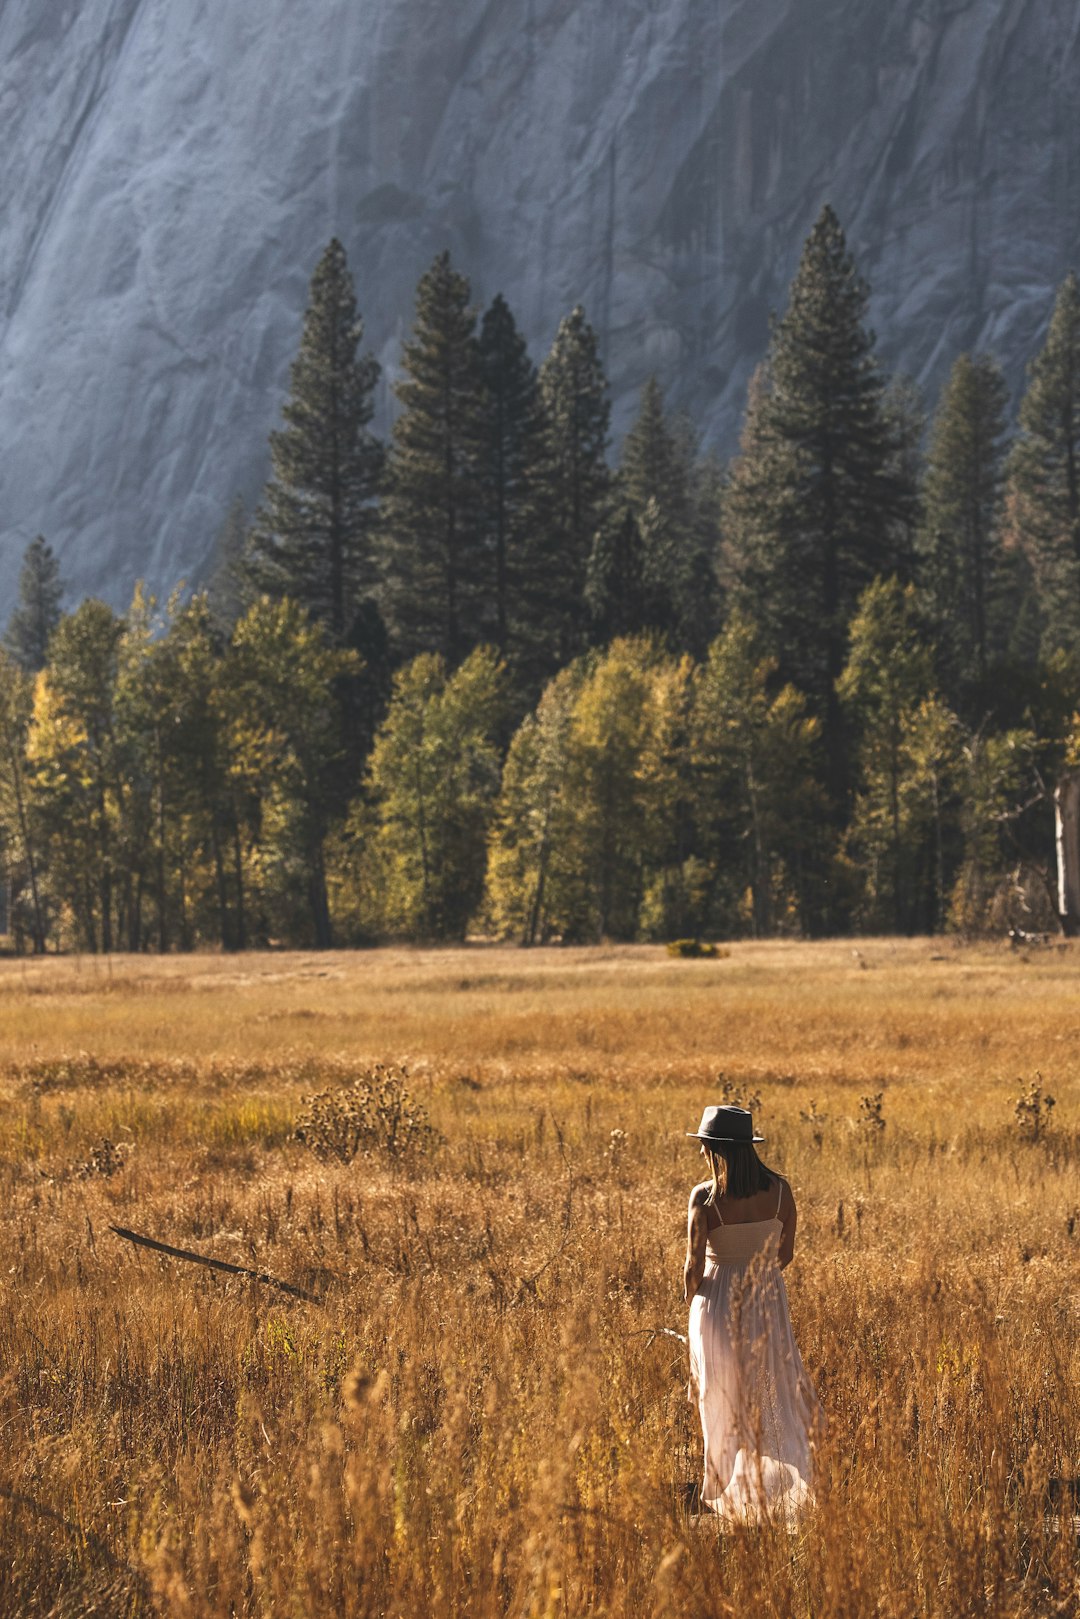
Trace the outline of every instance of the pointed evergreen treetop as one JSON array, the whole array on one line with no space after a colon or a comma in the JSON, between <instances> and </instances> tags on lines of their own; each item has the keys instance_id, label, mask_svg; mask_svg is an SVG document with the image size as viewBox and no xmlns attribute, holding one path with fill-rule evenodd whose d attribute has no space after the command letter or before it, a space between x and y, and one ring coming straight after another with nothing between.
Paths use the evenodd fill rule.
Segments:
<instances>
[{"instance_id":1,"label":"pointed evergreen treetop","mask_svg":"<svg viewBox=\"0 0 1080 1619\"><path fill-rule=\"evenodd\" d=\"M874 354L875 337L865 324L869 292L848 250L844 233L831 206L825 205L806 241L790 291L788 306L775 328L770 349L773 417L778 428L802 454L807 490L817 520L853 524L858 507L881 504L880 472L888 450L882 407L884 387ZM856 509L838 511L828 482L834 478L843 483Z\"/></svg>"},{"instance_id":2,"label":"pointed evergreen treetop","mask_svg":"<svg viewBox=\"0 0 1080 1619\"><path fill-rule=\"evenodd\" d=\"M535 481L543 453L542 438L543 424L536 371L508 305L500 293L483 316L479 340L479 360L482 383L481 441L477 472L480 501L480 521L491 568L491 635L501 651L513 650L510 643L519 637L528 611L523 598L531 539L539 515Z\"/></svg>"},{"instance_id":3,"label":"pointed evergreen treetop","mask_svg":"<svg viewBox=\"0 0 1080 1619\"><path fill-rule=\"evenodd\" d=\"M477 468L483 443L482 378L468 280L453 268L448 250L439 255L418 283L414 324L403 353L403 375L394 389L403 409L394 424L382 521L384 594L387 618L399 656L411 657L425 651L438 651L454 667L483 636L483 565L479 553Z\"/></svg>"},{"instance_id":4,"label":"pointed evergreen treetop","mask_svg":"<svg viewBox=\"0 0 1080 1619\"><path fill-rule=\"evenodd\" d=\"M538 622L544 622L553 668L581 650L584 643L586 620L584 597L585 576L593 539L607 515L612 480L607 461L610 403L597 338L580 305L561 321L551 349L540 368L539 383L544 415L545 457L541 480L545 530L530 572L538 588L533 608Z\"/></svg>"},{"instance_id":5,"label":"pointed evergreen treetop","mask_svg":"<svg viewBox=\"0 0 1080 1619\"><path fill-rule=\"evenodd\" d=\"M314 272L299 351L290 371L291 395L283 407L284 428L270 435L272 475L253 529L249 567L256 587L275 596L289 594L325 625L338 645L344 641L359 601L374 585L371 533L382 464L382 447L368 429L373 413L373 393L380 369L374 357L357 353L363 330L344 248L336 238L330 242Z\"/></svg>"},{"instance_id":6,"label":"pointed evergreen treetop","mask_svg":"<svg viewBox=\"0 0 1080 1619\"><path fill-rule=\"evenodd\" d=\"M1080 647L1080 283L1072 272L1058 291L1044 346L1029 368L1030 381L1019 411L1020 432L1009 459L1007 504L1009 537L1023 549L1033 569L1044 626L1044 651Z\"/></svg>"},{"instance_id":7,"label":"pointed evergreen treetop","mask_svg":"<svg viewBox=\"0 0 1080 1619\"><path fill-rule=\"evenodd\" d=\"M4 638L6 647L18 664L29 673L35 673L45 665L49 639L61 616L62 585L58 561L44 536L37 536L27 548L20 575L18 603L12 615Z\"/></svg>"},{"instance_id":8,"label":"pointed evergreen treetop","mask_svg":"<svg viewBox=\"0 0 1080 1619\"><path fill-rule=\"evenodd\" d=\"M917 540L924 607L936 632L940 671L948 700L960 704L985 684L990 663L1004 649L1001 628L1006 561L1001 543L1000 516L1006 424L1007 389L993 356L961 354L952 368L931 427L924 484L924 510Z\"/></svg>"}]
</instances>

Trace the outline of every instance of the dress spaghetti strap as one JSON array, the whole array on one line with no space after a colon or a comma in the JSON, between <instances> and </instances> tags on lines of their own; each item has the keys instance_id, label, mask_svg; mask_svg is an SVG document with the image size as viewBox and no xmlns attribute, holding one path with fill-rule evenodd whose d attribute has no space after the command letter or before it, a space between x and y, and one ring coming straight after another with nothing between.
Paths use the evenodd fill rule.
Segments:
<instances>
[{"instance_id":1,"label":"dress spaghetti strap","mask_svg":"<svg viewBox=\"0 0 1080 1619\"><path fill-rule=\"evenodd\" d=\"M783 1181L779 1180L779 1191L776 1214L775 1217L778 1221L780 1218L780 1212L783 1195Z\"/></svg>"}]
</instances>

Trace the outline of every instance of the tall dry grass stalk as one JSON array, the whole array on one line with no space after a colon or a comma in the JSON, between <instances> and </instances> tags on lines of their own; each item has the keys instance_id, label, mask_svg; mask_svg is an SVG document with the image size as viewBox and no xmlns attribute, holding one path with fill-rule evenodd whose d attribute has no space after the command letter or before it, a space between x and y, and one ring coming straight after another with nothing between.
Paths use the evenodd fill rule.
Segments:
<instances>
[{"instance_id":1,"label":"tall dry grass stalk","mask_svg":"<svg viewBox=\"0 0 1080 1619\"><path fill-rule=\"evenodd\" d=\"M1077 1539L1058 1480L1080 1474L1080 1193L1075 1069L1080 990L1072 953L1016 958L911 945L737 947L723 962L672 962L657 951L480 951L224 961L4 964L0 974L0 1266L6 1301L0 1316L0 1612L23 1615L710 1615L1060 1615L1078 1612ZM686 1329L679 1291L686 1196L699 1164L683 1133L725 1086L760 1092L767 1160L790 1175L801 1207L796 1263L788 1275L796 1332L829 1418L818 1456L815 1509L795 1536L777 1526L723 1535L685 1510L701 1447L682 1345L658 1329ZM302 1098L377 1060L402 1060L444 1143L421 1161L322 1164L289 1137ZM265 1271L326 1295L323 1309L130 1248L109 1233L110 1222ZM1014 1105L1038 1069L1058 1102L1039 1140L1022 1138ZM869 1125L860 1099L882 1092L883 1128Z\"/></svg>"}]
</instances>

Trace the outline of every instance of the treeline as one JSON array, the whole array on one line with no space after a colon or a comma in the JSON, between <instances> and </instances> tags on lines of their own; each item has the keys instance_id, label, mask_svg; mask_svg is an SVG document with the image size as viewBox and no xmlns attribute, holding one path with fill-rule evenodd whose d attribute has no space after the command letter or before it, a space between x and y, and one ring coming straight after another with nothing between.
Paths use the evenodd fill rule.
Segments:
<instances>
[{"instance_id":1,"label":"treeline","mask_svg":"<svg viewBox=\"0 0 1080 1619\"><path fill-rule=\"evenodd\" d=\"M596 339L580 307L563 320L549 355L535 368L503 298L479 316L446 253L423 276L395 390L400 409L386 444L371 431L378 366L367 354L344 249L332 241L317 268L281 428L271 436L271 476L257 512L228 514L210 587L161 609L140 590L125 616L94 599L61 616L58 567L44 539L29 547L0 675L0 826L11 932L19 948L154 949L460 938L472 928L527 942L794 931L975 929L1052 922L1050 792L1080 743L1080 289L1072 276L1062 286L1012 434L1001 373L991 355L960 355L928 427L913 385L883 378L866 323L867 295L834 214L825 208L807 241L788 301L750 390L740 450L727 468L701 454L691 423L669 414L653 381L612 469L607 388Z\"/></svg>"}]
</instances>

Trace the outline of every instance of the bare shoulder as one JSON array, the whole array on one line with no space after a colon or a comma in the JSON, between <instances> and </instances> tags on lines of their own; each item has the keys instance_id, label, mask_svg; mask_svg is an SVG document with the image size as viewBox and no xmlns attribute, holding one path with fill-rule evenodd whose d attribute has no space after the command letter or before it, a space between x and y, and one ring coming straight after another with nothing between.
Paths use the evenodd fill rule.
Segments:
<instances>
[{"instance_id":1,"label":"bare shoulder","mask_svg":"<svg viewBox=\"0 0 1080 1619\"><path fill-rule=\"evenodd\" d=\"M712 1182L708 1181L697 1185L691 1190L689 1201L689 1210L692 1211L704 1208L712 1191Z\"/></svg>"},{"instance_id":2,"label":"bare shoulder","mask_svg":"<svg viewBox=\"0 0 1080 1619\"><path fill-rule=\"evenodd\" d=\"M781 1214L787 1214L794 1210L795 1204L794 1196L790 1184L786 1178L774 1173L774 1178L778 1182L780 1190L780 1201L779 1206Z\"/></svg>"}]
</instances>

